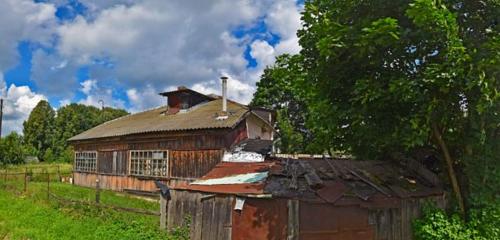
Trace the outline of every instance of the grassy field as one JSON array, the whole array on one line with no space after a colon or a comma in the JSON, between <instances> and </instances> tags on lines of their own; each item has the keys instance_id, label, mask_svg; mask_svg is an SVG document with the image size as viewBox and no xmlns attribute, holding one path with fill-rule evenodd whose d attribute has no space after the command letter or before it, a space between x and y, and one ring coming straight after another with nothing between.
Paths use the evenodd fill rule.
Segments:
<instances>
[{"instance_id":1,"label":"grassy field","mask_svg":"<svg viewBox=\"0 0 500 240\"><path fill-rule=\"evenodd\" d=\"M26 192L23 191L24 185L24 175L19 178L10 178L5 183L5 179L0 179L0 239L186 239L186 229L182 228L170 233L159 231L159 217L126 212L120 212L110 209L97 207L91 204L70 204L55 200L47 201L47 183L42 181L29 183ZM123 194L110 191L101 191L101 203L123 207L159 211L159 203L155 201L148 201ZM51 192L66 199L91 202L95 200L95 190L76 186L65 183L51 182L50 187ZM33 179L44 179L41 177Z\"/></svg>"}]
</instances>

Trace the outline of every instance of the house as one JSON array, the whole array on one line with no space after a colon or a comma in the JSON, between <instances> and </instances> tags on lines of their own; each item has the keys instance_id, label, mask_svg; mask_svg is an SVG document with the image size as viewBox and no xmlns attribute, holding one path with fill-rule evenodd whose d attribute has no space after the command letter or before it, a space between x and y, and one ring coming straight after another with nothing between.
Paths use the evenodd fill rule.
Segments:
<instances>
[{"instance_id":1,"label":"house","mask_svg":"<svg viewBox=\"0 0 500 240\"><path fill-rule=\"evenodd\" d=\"M445 204L445 195L438 178L419 163L413 160L405 160L398 163L375 161L362 161L312 156L308 158L293 159L288 157L273 156L262 162L223 162L218 164L209 172L197 181L176 186L172 193L172 198L168 205L167 222L169 228L183 224L182 220L187 216L191 216L191 239L231 239L235 240L246 239L348 239L383 240L412 239L411 223L419 215L424 202L434 202L442 208Z\"/></svg>"},{"instance_id":2,"label":"house","mask_svg":"<svg viewBox=\"0 0 500 240\"><path fill-rule=\"evenodd\" d=\"M184 87L179 87L176 91L165 92L159 94L167 98L167 105L153 109L129 115L107 122L75 136L68 140L75 150L74 171L74 183L77 185L93 187L98 179L102 188L120 191L157 191L154 180L159 180L170 186L195 180L206 174L221 161L224 152L245 141L257 139L270 144L273 139L273 112L262 108L253 108L227 99L226 94L227 78L222 78L223 89L221 97L214 95L206 95Z\"/></svg>"}]
</instances>

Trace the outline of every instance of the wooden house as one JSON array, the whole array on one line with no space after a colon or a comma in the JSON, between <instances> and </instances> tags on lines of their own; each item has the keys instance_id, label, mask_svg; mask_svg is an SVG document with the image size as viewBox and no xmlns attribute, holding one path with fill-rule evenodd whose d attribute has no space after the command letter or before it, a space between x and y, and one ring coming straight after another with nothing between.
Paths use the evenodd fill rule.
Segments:
<instances>
[{"instance_id":1,"label":"wooden house","mask_svg":"<svg viewBox=\"0 0 500 240\"><path fill-rule=\"evenodd\" d=\"M167 105L153 109L125 116L102 124L69 139L70 144L74 146L75 151L74 170L74 183L83 186L95 186L97 178L102 188L121 191L125 190L148 191L153 191L157 190L153 180L159 180L170 186L194 180L204 175L222 160L223 153L243 141L251 139L258 139L269 142L273 141L272 111L258 108L254 108L226 99L226 82L223 78L223 90L222 97L211 95L205 95L184 87L180 87L174 91L166 92L159 94L167 98Z\"/></svg>"}]
</instances>

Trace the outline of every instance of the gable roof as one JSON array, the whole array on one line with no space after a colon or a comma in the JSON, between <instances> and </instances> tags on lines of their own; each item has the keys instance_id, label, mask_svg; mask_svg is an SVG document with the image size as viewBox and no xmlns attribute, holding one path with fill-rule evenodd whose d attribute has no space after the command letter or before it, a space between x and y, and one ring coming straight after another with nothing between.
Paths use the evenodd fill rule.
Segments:
<instances>
[{"instance_id":1,"label":"gable roof","mask_svg":"<svg viewBox=\"0 0 500 240\"><path fill-rule=\"evenodd\" d=\"M232 128L245 118L247 114L251 113L247 106L230 101L228 101L228 109L229 115L227 119L223 120L216 119L217 115L221 113L222 99L217 99L212 101L194 106L185 112L181 112L174 114L165 114L169 108L165 106L150 110L129 115L113 120L109 121L77 135L67 141L74 141L101 138L122 136L127 135L134 134L158 132L187 130L208 129Z\"/></svg>"}]
</instances>

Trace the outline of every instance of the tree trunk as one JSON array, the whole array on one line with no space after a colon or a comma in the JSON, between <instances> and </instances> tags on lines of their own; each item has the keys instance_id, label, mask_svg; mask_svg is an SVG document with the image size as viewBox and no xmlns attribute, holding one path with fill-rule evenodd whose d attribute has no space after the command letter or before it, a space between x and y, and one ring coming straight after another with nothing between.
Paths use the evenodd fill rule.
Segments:
<instances>
[{"instance_id":1,"label":"tree trunk","mask_svg":"<svg viewBox=\"0 0 500 240\"><path fill-rule=\"evenodd\" d=\"M449 150L444 140L443 139L441 132L438 127L437 124L433 123L432 126L432 130L434 137L442 151L447 167L447 169L451 184L459 205L460 210L463 216L464 214L465 216L465 211L464 202L459 184L457 178L453 165L453 161L450 154Z\"/></svg>"}]
</instances>

